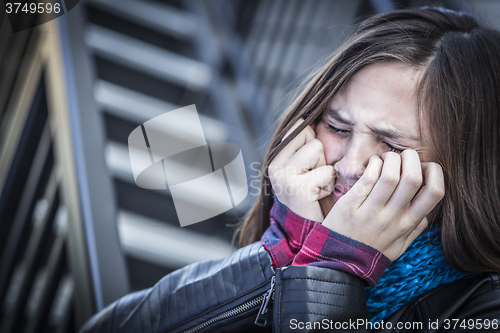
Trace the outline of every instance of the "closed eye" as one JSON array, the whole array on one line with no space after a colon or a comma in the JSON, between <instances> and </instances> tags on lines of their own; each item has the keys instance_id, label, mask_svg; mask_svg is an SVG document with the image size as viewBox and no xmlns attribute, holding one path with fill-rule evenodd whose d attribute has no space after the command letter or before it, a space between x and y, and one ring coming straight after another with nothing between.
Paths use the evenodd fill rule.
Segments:
<instances>
[{"instance_id":1,"label":"closed eye","mask_svg":"<svg viewBox=\"0 0 500 333\"><path fill-rule=\"evenodd\" d=\"M334 133L349 133L350 131L348 130L340 129L329 124L327 126L329 130L330 131Z\"/></svg>"},{"instance_id":2,"label":"closed eye","mask_svg":"<svg viewBox=\"0 0 500 333\"><path fill-rule=\"evenodd\" d=\"M382 142L388 147L389 151L390 151L400 154L404 151L403 149L399 149L394 147L394 146L391 145L386 142Z\"/></svg>"}]
</instances>

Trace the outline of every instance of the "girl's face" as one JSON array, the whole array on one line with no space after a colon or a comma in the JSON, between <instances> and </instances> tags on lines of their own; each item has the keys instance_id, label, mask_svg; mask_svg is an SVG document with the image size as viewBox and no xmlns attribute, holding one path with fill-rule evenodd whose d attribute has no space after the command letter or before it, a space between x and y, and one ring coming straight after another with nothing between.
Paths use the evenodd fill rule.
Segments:
<instances>
[{"instance_id":1,"label":"girl's face","mask_svg":"<svg viewBox=\"0 0 500 333\"><path fill-rule=\"evenodd\" d=\"M418 118L416 86L421 72L409 66L399 63L377 63L368 66L359 71L337 92L328 106L316 128L317 137L323 144L327 164L333 165L336 172L335 189L333 193L327 197L320 200L321 207L325 215L329 212L338 199L345 194L362 175L371 155L381 155L389 151L400 153L406 149L412 149L418 152L422 161L427 161L427 153L420 134Z\"/></svg>"}]
</instances>

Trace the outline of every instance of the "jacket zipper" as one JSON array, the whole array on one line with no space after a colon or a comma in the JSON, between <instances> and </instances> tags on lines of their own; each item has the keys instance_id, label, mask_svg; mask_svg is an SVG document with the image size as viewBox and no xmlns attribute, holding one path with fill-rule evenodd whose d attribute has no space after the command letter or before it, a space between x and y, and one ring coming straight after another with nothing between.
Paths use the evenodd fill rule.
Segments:
<instances>
[{"instance_id":1,"label":"jacket zipper","mask_svg":"<svg viewBox=\"0 0 500 333\"><path fill-rule=\"evenodd\" d=\"M275 276L273 276L271 280L271 282L270 289L263 295L264 299L254 322L255 326L256 325L264 327L268 325L267 324L269 316L269 302L272 298L274 301L274 298Z\"/></svg>"},{"instance_id":2,"label":"jacket zipper","mask_svg":"<svg viewBox=\"0 0 500 333\"><path fill-rule=\"evenodd\" d=\"M197 332L219 321L235 316L252 309L256 307L261 303L261 306L256 319L255 324L259 326L266 326L269 313L269 301L274 294L275 275L271 280L271 284L270 289L263 294L236 307L219 314L214 317L210 319L200 323L188 329L181 332L182 333L192 333Z\"/></svg>"}]
</instances>

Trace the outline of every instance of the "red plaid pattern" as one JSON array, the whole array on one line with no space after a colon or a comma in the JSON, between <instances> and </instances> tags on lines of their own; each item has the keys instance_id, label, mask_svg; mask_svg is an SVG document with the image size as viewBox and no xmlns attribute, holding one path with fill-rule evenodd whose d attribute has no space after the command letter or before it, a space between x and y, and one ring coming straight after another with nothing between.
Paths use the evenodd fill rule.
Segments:
<instances>
[{"instance_id":1,"label":"red plaid pattern","mask_svg":"<svg viewBox=\"0 0 500 333\"><path fill-rule=\"evenodd\" d=\"M264 232L261 241L272 257L273 265L277 268L289 265L310 265L340 270L356 275L363 279L371 286L375 285L391 262L388 258L374 248L332 231L318 222L306 219L299 216L275 199L275 202L271 210L271 216L270 227Z\"/></svg>"}]
</instances>

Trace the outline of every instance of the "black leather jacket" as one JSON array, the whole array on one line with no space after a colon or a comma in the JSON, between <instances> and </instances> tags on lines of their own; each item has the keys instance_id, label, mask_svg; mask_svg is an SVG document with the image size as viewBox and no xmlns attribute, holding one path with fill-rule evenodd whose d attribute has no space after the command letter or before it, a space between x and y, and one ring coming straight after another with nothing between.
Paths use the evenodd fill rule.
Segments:
<instances>
[{"instance_id":1,"label":"black leather jacket","mask_svg":"<svg viewBox=\"0 0 500 333\"><path fill-rule=\"evenodd\" d=\"M311 266L289 266L274 270L268 253L258 242L238 250L226 259L192 264L167 275L152 288L130 294L116 301L90 319L82 329L80 333L95 332L312 332L368 332L372 329L377 332L476 332L491 331L500 332L500 274L488 274L460 280L440 286L409 302L377 327L369 327L364 291L365 283L358 277L336 270Z\"/></svg>"}]
</instances>

